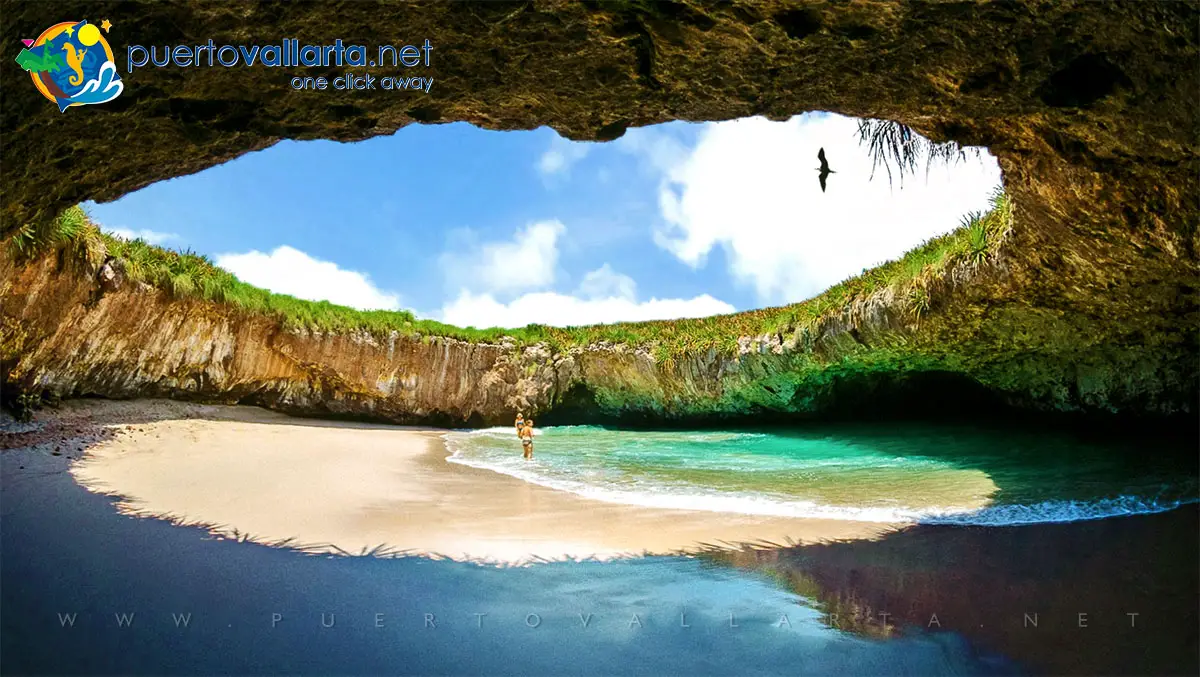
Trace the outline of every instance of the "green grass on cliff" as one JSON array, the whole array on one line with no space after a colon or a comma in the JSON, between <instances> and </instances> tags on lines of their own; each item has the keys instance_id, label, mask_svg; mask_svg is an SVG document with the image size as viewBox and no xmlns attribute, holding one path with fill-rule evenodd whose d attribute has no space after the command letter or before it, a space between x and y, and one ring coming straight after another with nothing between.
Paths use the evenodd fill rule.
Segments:
<instances>
[{"instance_id":1,"label":"green grass on cliff","mask_svg":"<svg viewBox=\"0 0 1200 677\"><path fill-rule=\"evenodd\" d=\"M514 329L457 327L417 317L407 311L362 311L326 302L309 301L263 290L241 281L202 255L154 246L140 240L127 240L102 232L81 207L72 207L41 229L22 228L7 243L18 260L28 260L55 249L65 253L64 261L93 273L111 258L129 280L147 284L178 299L202 299L278 319L289 327L328 332L364 331L385 335L393 331L408 335L441 336L464 340L494 342L508 335L523 345L543 342L558 350L603 341L646 347L660 359L712 349L724 352L736 349L738 337L785 333L814 324L823 317L841 312L854 302L890 288L916 318L930 309L929 284L958 266L978 264L993 256L1011 226L1012 210L1006 194L997 187L988 212L967 214L957 230L923 243L896 260L871 268L834 286L812 299L791 305L702 318L559 328L535 325Z\"/></svg>"}]
</instances>

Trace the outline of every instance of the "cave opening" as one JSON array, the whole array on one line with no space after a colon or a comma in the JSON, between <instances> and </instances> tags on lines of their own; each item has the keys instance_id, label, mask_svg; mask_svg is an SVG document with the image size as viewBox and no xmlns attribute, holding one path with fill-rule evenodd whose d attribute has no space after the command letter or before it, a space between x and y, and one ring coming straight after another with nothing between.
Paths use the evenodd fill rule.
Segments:
<instances>
[{"instance_id":1,"label":"cave opening","mask_svg":"<svg viewBox=\"0 0 1200 677\"><path fill-rule=\"evenodd\" d=\"M251 286L306 301L337 304L364 311L397 311L458 327L510 329L535 325L560 327L710 316L797 303L964 226L989 209L988 198L1002 183L997 162L985 149L932 142L903 124L816 112L777 122L759 117L703 124L675 123L625 130L613 142L571 142L550 130L493 132L462 123L410 126L392 135L351 144L288 141L189 176L154 184L109 203L85 203L91 218L119 239L201 255ZM204 283L168 272L165 285L185 292Z\"/></svg>"},{"instance_id":2,"label":"cave opening","mask_svg":"<svg viewBox=\"0 0 1200 677\"><path fill-rule=\"evenodd\" d=\"M777 121L762 117L615 129L610 142L576 142L549 130L495 132L465 123L417 124L358 143L289 140L198 173L147 186L114 202L84 205L105 232L100 252L109 251L99 275L156 290L177 301L196 297L282 319L284 331L312 335L365 331L392 345L389 333L444 347L444 340L495 345L547 345L554 351L614 342L647 349L665 376L676 358L706 351L728 356L749 340L758 354L794 345L839 359L855 344L876 352L881 336L912 331L943 334L939 341L983 340L979 329L953 329L1007 293L1001 275L977 294L969 289L976 270L1008 266L1030 253L1007 247L1016 221L997 159L985 148L932 140L899 122L816 112ZM1054 401L1083 397L1071 369L1065 368L1053 390L1020 405L1101 412L1145 386L1125 383L1091 403ZM764 382L753 406L791 420L806 409L782 400L772 383ZM870 305L869 319L828 316L801 332L809 311L830 304ZM981 139L977 129L949 122L932 126L944 138ZM506 375L509 387L546 378L540 366L522 365L526 373ZM1001 318L988 332L1027 332L1024 318ZM1162 395L1157 413L1185 410L1172 390ZM361 387L399 393L395 374ZM355 392L356 414L370 416L370 396ZM462 420L487 420L489 415L470 408ZM1000 382L1030 374L991 374ZM840 416L831 404L821 415Z\"/></svg>"}]
</instances>

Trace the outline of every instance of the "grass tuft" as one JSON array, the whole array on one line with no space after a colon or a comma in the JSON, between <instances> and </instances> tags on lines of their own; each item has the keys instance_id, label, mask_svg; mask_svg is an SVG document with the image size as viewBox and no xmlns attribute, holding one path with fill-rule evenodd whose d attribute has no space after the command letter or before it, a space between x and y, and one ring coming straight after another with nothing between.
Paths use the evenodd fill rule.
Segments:
<instances>
[{"instance_id":1,"label":"grass tuft","mask_svg":"<svg viewBox=\"0 0 1200 677\"><path fill-rule=\"evenodd\" d=\"M82 206L75 206L65 210L53 220L40 224L27 224L17 229L8 244L11 253L17 261L28 261L50 250L62 250L67 254L66 261L75 266L83 266L86 271L94 271L103 263L105 256L104 242L99 228L91 222Z\"/></svg>"}]
</instances>

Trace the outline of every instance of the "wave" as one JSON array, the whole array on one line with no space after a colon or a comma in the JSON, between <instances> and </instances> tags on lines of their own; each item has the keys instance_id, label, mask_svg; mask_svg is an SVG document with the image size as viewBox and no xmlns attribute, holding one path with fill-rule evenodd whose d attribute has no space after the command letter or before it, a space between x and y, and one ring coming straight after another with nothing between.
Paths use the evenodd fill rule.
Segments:
<instances>
[{"instance_id":1,"label":"wave","mask_svg":"<svg viewBox=\"0 0 1200 677\"><path fill-rule=\"evenodd\" d=\"M884 523L966 525L994 527L1084 521L1131 515L1161 513L1190 503L1200 503L1200 498L1151 498L1125 495L1091 500L1049 500L1027 504L995 504L966 506L834 505L751 491L739 492L694 485L673 486L654 481L637 481L617 487L602 470L584 471L574 477L554 475L546 468L519 460L517 456L481 457L459 443L473 437L483 436L506 441L515 434L511 428L497 427L463 433L442 435L449 452L448 462L503 474L533 484L603 502L662 509L713 512L769 517L828 519ZM681 438L691 441L708 441L703 437L718 436L725 442L743 436L764 437L754 433L680 433ZM810 467L837 464L831 459L817 461L806 459ZM876 459L886 466L900 458Z\"/></svg>"},{"instance_id":2,"label":"wave","mask_svg":"<svg viewBox=\"0 0 1200 677\"><path fill-rule=\"evenodd\" d=\"M930 516L920 521L927 524L953 524L983 526L1016 526L1034 524L1076 522L1134 515L1166 512L1185 505L1200 503L1200 498L1156 500L1132 496L1119 497L1089 501L1069 501L1065 500L1045 501L1029 505L1016 504L990 506L981 510L960 515Z\"/></svg>"},{"instance_id":3,"label":"wave","mask_svg":"<svg viewBox=\"0 0 1200 677\"><path fill-rule=\"evenodd\" d=\"M61 111L74 104L97 104L111 101L121 94L123 90L123 83L117 71L115 64L111 61L106 61L99 70L96 77L86 82L80 90L70 97L59 99L58 103Z\"/></svg>"},{"instance_id":4,"label":"wave","mask_svg":"<svg viewBox=\"0 0 1200 677\"><path fill-rule=\"evenodd\" d=\"M879 522L912 522L922 517L921 513L904 509L867 507L859 508L829 506L806 501L783 501L759 496L697 492L684 493L658 488L648 488L643 491L612 489L562 478L550 478L537 473L477 459L467 458L454 451L446 460L450 462L507 475L526 482L604 502L663 509L688 510L776 517L801 517Z\"/></svg>"}]
</instances>

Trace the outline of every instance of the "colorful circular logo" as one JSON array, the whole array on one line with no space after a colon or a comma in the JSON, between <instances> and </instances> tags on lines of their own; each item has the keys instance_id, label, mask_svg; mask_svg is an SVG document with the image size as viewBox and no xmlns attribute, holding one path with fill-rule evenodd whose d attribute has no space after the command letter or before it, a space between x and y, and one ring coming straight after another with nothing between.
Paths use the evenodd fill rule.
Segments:
<instances>
[{"instance_id":1,"label":"colorful circular logo","mask_svg":"<svg viewBox=\"0 0 1200 677\"><path fill-rule=\"evenodd\" d=\"M24 40L25 47L17 56L16 62L29 73L35 86L47 99L58 105L60 112L72 106L104 103L115 99L123 90L123 83L117 71L112 50L101 31L101 26L106 33L113 25L105 19L99 27L84 20L58 23L45 30L34 40Z\"/></svg>"}]
</instances>

